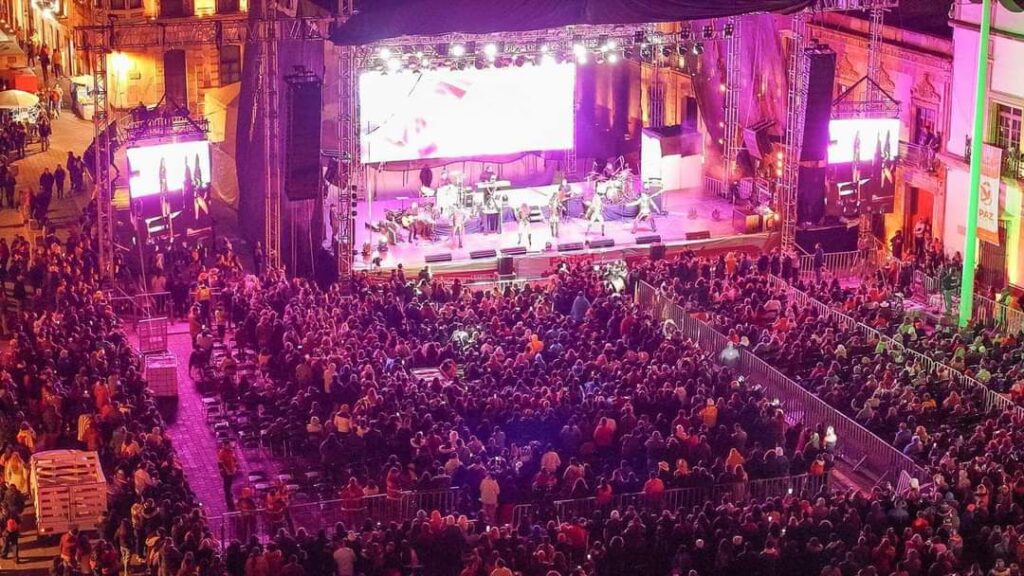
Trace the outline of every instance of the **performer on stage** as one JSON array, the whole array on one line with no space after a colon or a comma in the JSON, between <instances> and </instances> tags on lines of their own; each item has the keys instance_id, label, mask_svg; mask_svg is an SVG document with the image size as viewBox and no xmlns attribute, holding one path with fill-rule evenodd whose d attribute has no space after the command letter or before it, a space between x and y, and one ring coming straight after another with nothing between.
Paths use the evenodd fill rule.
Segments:
<instances>
[{"instance_id":1,"label":"performer on stage","mask_svg":"<svg viewBox=\"0 0 1024 576\"><path fill-rule=\"evenodd\" d=\"M458 247L462 249L466 221L468 216L465 207L460 205L455 207L452 214L452 230L450 238L453 244L457 238Z\"/></svg>"},{"instance_id":2,"label":"performer on stage","mask_svg":"<svg viewBox=\"0 0 1024 576\"><path fill-rule=\"evenodd\" d=\"M551 236L557 238L559 235L559 229L560 223L566 212L566 202L571 189L568 185L566 180L563 179L562 183L556 191L549 199L548 205L549 211L549 215L548 219Z\"/></svg>"},{"instance_id":3,"label":"performer on stage","mask_svg":"<svg viewBox=\"0 0 1024 576\"><path fill-rule=\"evenodd\" d=\"M527 240L527 248L532 244L532 236L530 226L530 222L531 208L525 203L523 202L516 213L516 218L518 225L518 237L517 244L522 246L523 237L525 236Z\"/></svg>"},{"instance_id":4,"label":"performer on stage","mask_svg":"<svg viewBox=\"0 0 1024 576\"><path fill-rule=\"evenodd\" d=\"M447 167L443 167L440 176L438 186L440 187L445 186L451 184L451 179Z\"/></svg>"},{"instance_id":5,"label":"performer on stage","mask_svg":"<svg viewBox=\"0 0 1024 576\"><path fill-rule=\"evenodd\" d=\"M484 170L481 172L480 181L486 183L492 182L496 181L496 174L493 170L490 165L485 165Z\"/></svg>"},{"instance_id":6,"label":"performer on stage","mask_svg":"<svg viewBox=\"0 0 1024 576\"><path fill-rule=\"evenodd\" d=\"M615 167L613 162L610 160L608 160L601 175L606 179L610 179L614 177L618 172Z\"/></svg>"},{"instance_id":7,"label":"performer on stage","mask_svg":"<svg viewBox=\"0 0 1024 576\"><path fill-rule=\"evenodd\" d=\"M599 194L595 194L592 198L586 215L588 222L585 233L585 235L589 235L591 226L596 223L600 223L601 232L601 236L605 236L605 221L603 213L603 197Z\"/></svg>"},{"instance_id":8,"label":"performer on stage","mask_svg":"<svg viewBox=\"0 0 1024 576\"><path fill-rule=\"evenodd\" d=\"M659 191L653 195L649 193L646 187L641 192L638 199L627 204L630 206L638 206L639 210L637 215L634 219L632 225L632 233L635 233L639 224L644 221L649 222L652 232L656 232L656 223L654 217L654 213L657 207L654 203L654 198L661 194L664 190Z\"/></svg>"}]
</instances>

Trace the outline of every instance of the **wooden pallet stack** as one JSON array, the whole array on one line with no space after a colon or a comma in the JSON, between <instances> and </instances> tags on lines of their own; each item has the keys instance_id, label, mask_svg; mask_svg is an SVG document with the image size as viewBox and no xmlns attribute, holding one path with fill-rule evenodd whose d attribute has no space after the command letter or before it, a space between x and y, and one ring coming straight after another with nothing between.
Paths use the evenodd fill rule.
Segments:
<instances>
[{"instance_id":1,"label":"wooden pallet stack","mask_svg":"<svg viewBox=\"0 0 1024 576\"><path fill-rule=\"evenodd\" d=\"M76 528L83 530L94 530L98 528L107 510L108 487L96 452L72 450L51 450L34 454L30 460L31 484L38 530L41 535L60 533Z\"/></svg>"},{"instance_id":2,"label":"wooden pallet stack","mask_svg":"<svg viewBox=\"0 0 1024 576\"><path fill-rule=\"evenodd\" d=\"M149 388L154 396L160 398L170 398L177 397L178 393L177 369L178 371L177 358L172 354L151 354L145 356L144 374Z\"/></svg>"}]
</instances>

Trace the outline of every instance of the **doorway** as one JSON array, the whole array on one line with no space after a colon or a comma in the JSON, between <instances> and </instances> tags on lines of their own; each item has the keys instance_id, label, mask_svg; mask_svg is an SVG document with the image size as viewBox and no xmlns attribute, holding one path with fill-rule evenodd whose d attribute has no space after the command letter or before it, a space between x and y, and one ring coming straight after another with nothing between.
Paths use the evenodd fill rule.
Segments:
<instances>
[{"instance_id":1,"label":"doorway","mask_svg":"<svg viewBox=\"0 0 1024 576\"><path fill-rule=\"evenodd\" d=\"M167 100L176 105L186 108L188 107L188 93L185 52L181 50L171 50L164 53L164 90Z\"/></svg>"}]
</instances>

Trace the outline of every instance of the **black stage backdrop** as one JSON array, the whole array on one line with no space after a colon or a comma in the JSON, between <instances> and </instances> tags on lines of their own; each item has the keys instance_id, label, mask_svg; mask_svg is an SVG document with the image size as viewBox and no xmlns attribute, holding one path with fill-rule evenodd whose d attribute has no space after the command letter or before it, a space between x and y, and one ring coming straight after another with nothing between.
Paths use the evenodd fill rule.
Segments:
<instances>
[{"instance_id":1,"label":"black stage backdrop","mask_svg":"<svg viewBox=\"0 0 1024 576\"><path fill-rule=\"evenodd\" d=\"M356 14L344 24L332 31L331 39L339 45L361 45L396 37L453 33L481 34L549 29L572 25L635 24L715 18L757 12L786 12L799 10L811 4L811 0L367 0L356 4Z\"/></svg>"}]
</instances>

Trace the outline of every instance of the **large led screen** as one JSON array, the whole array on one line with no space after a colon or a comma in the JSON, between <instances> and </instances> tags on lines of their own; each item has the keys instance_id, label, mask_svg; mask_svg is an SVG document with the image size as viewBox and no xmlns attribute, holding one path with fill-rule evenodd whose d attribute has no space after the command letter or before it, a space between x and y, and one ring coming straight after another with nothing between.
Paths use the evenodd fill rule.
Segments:
<instances>
[{"instance_id":1,"label":"large led screen","mask_svg":"<svg viewBox=\"0 0 1024 576\"><path fill-rule=\"evenodd\" d=\"M186 176L196 185L205 186L209 184L211 175L210 162L210 147L208 141L192 141L131 148L127 149L127 156L130 175L129 180L129 189L131 196L136 198L160 194L164 188L169 192L179 192L185 189Z\"/></svg>"},{"instance_id":2,"label":"large led screen","mask_svg":"<svg viewBox=\"0 0 1024 576\"><path fill-rule=\"evenodd\" d=\"M361 156L363 164L431 158L460 158L530 151L568 149L573 146L575 65L550 63L536 66L458 70L441 69L420 72L365 72L359 78Z\"/></svg>"},{"instance_id":3,"label":"large led screen","mask_svg":"<svg viewBox=\"0 0 1024 576\"><path fill-rule=\"evenodd\" d=\"M858 161L872 161L877 147L881 148L883 154L895 159L898 154L900 127L899 119L836 119L829 122L828 163L837 164L853 162L856 157Z\"/></svg>"}]
</instances>

